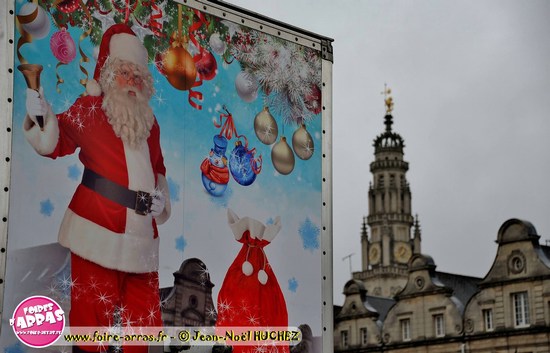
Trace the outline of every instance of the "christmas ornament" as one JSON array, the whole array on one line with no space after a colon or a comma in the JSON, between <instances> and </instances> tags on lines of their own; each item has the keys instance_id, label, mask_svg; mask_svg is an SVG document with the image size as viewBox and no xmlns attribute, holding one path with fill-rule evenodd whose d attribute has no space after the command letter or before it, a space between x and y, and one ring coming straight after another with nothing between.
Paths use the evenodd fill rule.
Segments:
<instances>
[{"instance_id":1,"label":"christmas ornament","mask_svg":"<svg viewBox=\"0 0 550 353\"><path fill-rule=\"evenodd\" d=\"M210 151L209 156L202 163L200 167L202 174L202 182L207 192L213 196L222 196L226 189L229 179L229 172L227 166L227 159L225 155L228 141L224 136L219 135L215 135L213 139L214 145Z\"/></svg>"},{"instance_id":2,"label":"christmas ornament","mask_svg":"<svg viewBox=\"0 0 550 353\"><path fill-rule=\"evenodd\" d=\"M248 103L252 102L257 98L258 90L258 81L256 77L252 74L244 71L241 71L237 76L235 80L235 84L237 92L240 98L244 101Z\"/></svg>"},{"instance_id":3,"label":"christmas ornament","mask_svg":"<svg viewBox=\"0 0 550 353\"><path fill-rule=\"evenodd\" d=\"M272 162L275 168L280 174L287 175L291 173L294 167L295 163L294 153L286 141L286 137L282 136L279 142L274 145L271 152L271 156Z\"/></svg>"},{"instance_id":4,"label":"christmas ornament","mask_svg":"<svg viewBox=\"0 0 550 353\"><path fill-rule=\"evenodd\" d=\"M60 11L65 13L70 14L76 10L79 6L79 0L56 0L53 5L56 8Z\"/></svg>"},{"instance_id":5,"label":"christmas ornament","mask_svg":"<svg viewBox=\"0 0 550 353\"><path fill-rule=\"evenodd\" d=\"M299 128L295 131L292 138L292 146L296 154L300 159L304 160L308 160L313 155L314 149L314 144L313 140L311 136L307 130L304 124Z\"/></svg>"},{"instance_id":6,"label":"christmas ornament","mask_svg":"<svg viewBox=\"0 0 550 353\"><path fill-rule=\"evenodd\" d=\"M278 128L277 124L275 120L269 111L269 108L266 106L261 112L256 115L254 122L254 130L258 139L263 143L267 145L273 144L276 140L278 135Z\"/></svg>"},{"instance_id":7,"label":"christmas ornament","mask_svg":"<svg viewBox=\"0 0 550 353\"><path fill-rule=\"evenodd\" d=\"M261 155L259 159L254 159L254 154L255 150L248 150L247 146L243 145L241 141L236 141L235 147L230 156L229 163L229 167L231 174L236 182L244 186L249 186L255 181L257 174L259 174L261 170Z\"/></svg>"},{"instance_id":8,"label":"christmas ornament","mask_svg":"<svg viewBox=\"0 0 550 353\"><path fill-rule=\"evenodd\" d=\"M168 81L173 87L179 90L187 90L194 86L197 74L197 71L192 57L184 47L183 42L178 42L167 50L164 55L162 62L163 70Z\"/></svg>"},{"instance_id":9,"label":"christmas ornament","mask_svg":"<svg viewBox=\"0 0 550 353\"><path fill-rule=\"evenodd\" d=\"M171 46L164 54L162 62L163 70L168 81L175 88L181 90L188 90L194 86L197 74L197 72L194 59L187 50L188 44L188 38L183 35L183 10L182 5L178 5L178 30L171 37Z\"/></svg>"},{"instance_id":10,"label":"christmas ornament","mask_svg":"<svg viewBox=\"0 0 550 353\"><path fill-rule=\"evenodd\" d=\"M215 53L219 55L223 55L226 49L226 45L225 42L220 39L220 35L218 33L214 33L210 36L209 43L210 47Z\"/></svg>"},{"instance_id":11,"label":"christmas ornament","mask_svg":"<svg viewBox=\"0 0 550 353\"><path fill-rule=\"evenodd\" d=\"M24 31L31 35L36 39L41 39L47 36L50 30L50 22L48 17L44 9L35 3L27 2L21 8L17 16L18 20L22 27Z\"/></svg>"},{"instance_id":12,"label":"christmas ornament","mask_svg":"<svg viewBox=\"0 0 550 353\"><path fill-rule=\"evenodd\" d=\"M315 114L319 114L320 113L322 109L321 100L321 91L317 85L313 83L310 87L310 92L305 95L304 99L304 103L307 109Z\"/></svg>"},{"instance_id":13,"label":"christmas ornament","mask_svg":"<svg viewBox=\"0 0 550 353\"><path fill-rule=\"evenodd\" d=\"M217 64L216 60L212 54L212 53L206 50L203 50L198 61L196 61L195 65L200 78L204 80L209 80L213 79L216 75L217 71Z\"/></svg>"},{"instance_id":14,"label":"christmas ornament","mask_svg":"<svg viewBox=\"0 0 550 353\"><path fill-rule=\"evenodd\" d=\"M75 42L65 28L60 29L62 30L53 34L50 40L50 47L54 56L55 56L57 60L64 64L70 63L76 56L76 49Z\"/></svg>"}]
</instances>

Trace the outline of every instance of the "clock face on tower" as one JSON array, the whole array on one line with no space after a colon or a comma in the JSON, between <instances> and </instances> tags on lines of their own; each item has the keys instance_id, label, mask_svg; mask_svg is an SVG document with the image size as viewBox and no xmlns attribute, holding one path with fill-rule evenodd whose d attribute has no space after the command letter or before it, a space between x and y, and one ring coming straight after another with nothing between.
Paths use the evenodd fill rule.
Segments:
<instances>
[{"instance_id":1,"label":"clock face on tower","mask_svg":"<svg viewBox=\"0 0 550 353\"><path fill-rule=\"evenodd\" d=\"M375 265L379 263L381 258L381 250L379 242L374 244L372 244L369 250L368 257L369 255L369 262L373 265Z\"/></svg>"},{"instance_id":2,"label":"clock face on tower","mask_svg":"<svg viewBox=\"0 0 550 353\"><path fill-rule=\"evenodd\" d=\"M394 257L398 263L407 263L411 257L412 255L412 251L410 245L406 243L402 242L399 242L394 245Z\"/></svg>"}]
</instances>

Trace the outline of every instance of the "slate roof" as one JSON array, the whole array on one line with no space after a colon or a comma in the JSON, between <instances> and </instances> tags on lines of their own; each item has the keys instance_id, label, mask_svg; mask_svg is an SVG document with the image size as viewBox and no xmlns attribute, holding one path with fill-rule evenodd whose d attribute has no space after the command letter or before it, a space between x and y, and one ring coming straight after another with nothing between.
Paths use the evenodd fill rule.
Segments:
<instances>
[{"instance_id":1,"label":"slate roof","mask_svg":"<svg viewBox=\"0 0 550 353\"><path fill-rule=\"evenodd\" d=\"M380 316L379 316L378 320L383 321L384 321L386 316L390 309L395 303L396 302L392 299L386 298L367 295L366 297L366 301L365 305L366 307L367 303L372 307L378 312Z\"/></svg>"},{"instance_id":2,"label":"slate roof","mask_svg":"<svg viewBox=\"0 0 550 353\"><path fill-rule=\"evenodd\" d=\"M479 290L478 285L482 280L482 278L460 275L436 271L436 275L439 280L443 284L447 287L453 289L453 296L460 300L464 306L468 303L469 299Z\"/></svg>"}]
</instances>

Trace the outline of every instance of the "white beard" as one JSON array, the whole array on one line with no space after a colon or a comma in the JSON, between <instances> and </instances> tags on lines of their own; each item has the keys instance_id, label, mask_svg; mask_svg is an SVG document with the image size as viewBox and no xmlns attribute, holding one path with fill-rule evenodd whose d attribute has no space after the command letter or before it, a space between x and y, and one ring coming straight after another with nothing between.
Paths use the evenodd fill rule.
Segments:
<instances>
[{"instance_id":1,"label":"white beard","mask_svg":"<svg viewBox=\"0 0 550 353\"><path fill-rule=\"evenodd\" d=\"M109 123L111 124L117 137L119 137L133 149L135 149L148 139L154 120L153 112L148 103L148 99L140 92L129 87L120 88L117 84L113 84L108 88L104 87L104 97L102 107L108 118ZM132 90L137 94L133 97L127 93Z\"/></svg>"}]
</instances>

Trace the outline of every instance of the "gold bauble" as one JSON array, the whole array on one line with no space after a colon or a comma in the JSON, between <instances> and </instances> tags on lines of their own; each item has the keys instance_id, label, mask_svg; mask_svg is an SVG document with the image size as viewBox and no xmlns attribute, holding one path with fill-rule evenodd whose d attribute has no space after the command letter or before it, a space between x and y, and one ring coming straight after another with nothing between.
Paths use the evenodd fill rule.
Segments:
<instances>
[{"instance_id":1,"label":"gold bauble","mask_svg":"<svg viewBox=\"0 0 550 353\"><path fill-rule=\"evenodd\" d=\"M267 145L271 145L276 141L278 134L278 127L276 122L274 118L269 111L268 107L264 107L264 109L256 115L254 122L254 130L258 139L263 143Z\"/></svg>"},{"instance_id":2,"label":"gold bauble","mask_svg":"<svg viewBox=\"0 0 550 353\"><path fill-rule=\"evenodd\" d=\"M192 57L186 49L181 46L176 46L174 47L170 47L166 52L163 58L163 70L169 83L175 88L179 90L187 90L194 86L197 74L195 63Z\"/></svg>"},{"instance_id":3,"label":"gold bauble","mask_svg":"<svg viewBox=\"0 0 550 353\"><path fill-rule=\"evenodd\" d=\"M286 175L291 173L294 167L295 163L295 159L294 154L292 150L286 141L286 138L283 136L280 141L273 146L271 153L271 159L274 166L277 171L281 174Z\"/></svg>"},{"instance_id":4,"label":"gold bauble","mask_svg":"<svg viewBox=\"0 0 550 353\"><path fill-rule=\"evenodd\" d=\"M292 138L292 146L296 154L300 159L304 160L308 160L313 155L314 149L314 143L312 137L306 129L305 125L302 124L300 128L295 131Z\"/></svg>"}]
</instances>

